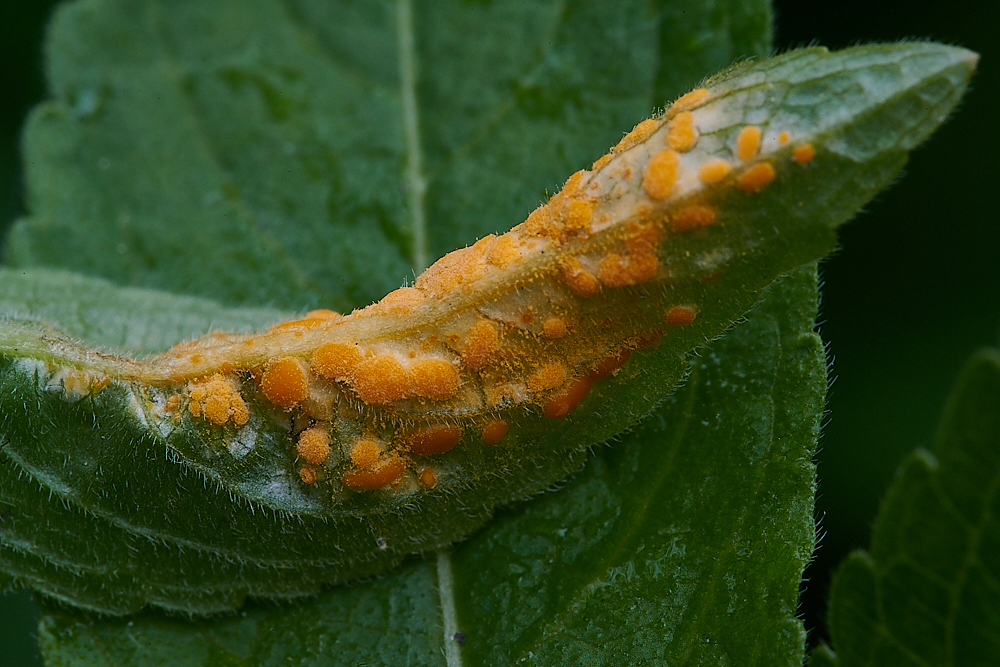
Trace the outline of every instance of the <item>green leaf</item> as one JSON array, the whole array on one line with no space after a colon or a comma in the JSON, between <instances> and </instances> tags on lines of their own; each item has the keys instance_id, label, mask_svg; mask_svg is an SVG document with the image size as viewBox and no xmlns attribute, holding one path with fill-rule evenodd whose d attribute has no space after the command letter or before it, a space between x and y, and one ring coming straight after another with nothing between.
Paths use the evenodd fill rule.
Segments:
<instances>
[{"instance_id":1,"label":"green leaf","mask_svg":"<svg viewBox=\"0 0 1000 667\"><path fill-rule=\"evenodd\" d=\"M186 622L149 613L130 620L96 622L60 613L47 615L39 631L48 664L136 664L153 656L170 656L171 664L305 664L312 656L325 655L332 664L442 665L441 644L460 653L462 665L559 664L681 664L800 665L805 633L795 614L799 576L813 549L812 493L816 474L812 459L824 397L825 361L820 340L812 330L815 313L815 269L803 269L775 285L745 323L692 360L690 381L639 427L614 444L597 450L582 471L558 491L502 511L490 525L447 555L409 562L389 577L367 584L333 589L293 609L250 606L241 616L215 621ZM466 636L461 646L451 638L457 630ZM455 611L452 625L442 609Z\"/></svg>"},{"instance_id":2,"label":"green leaf","mask_svg":"<svg viewBox=\"0 0 1000 667\"><path fill-rule=\"evenodd\" d=\"M1000 522L996 516L1000 483L1000 350L987 349L974 356L961 373L947 405L934 454L920 449L905 461L880 510L873 532L871 553L857 552L848 557L836 572L831 592L829 617L835 660L826 648L821 663L815 657L810 664L861 665L994 665L1000 645Z\"/></svg>"},{"instance_id":3,"label":"green leaf","mask_svg":"<svg viewBox=\"0 0 1000 667\"><path fill-rule=\"evenodd\" d=\"M689 353L733 325L778 275L827 253L834 243L833 228L893 177L913 145L929 133L957 102L976 58L962 49L917 43L830 53L816 48L737 67L712 80L693 102L641 127L512 232L444 258L416 281L373 307L339 319L312 319L246 337L212 336L145 361L102 355L42 328L11 320L0 332L0 411L5 421L5 499L19 514L7 530L6 570L61 600L106 613L132 613L146 604L201 614L234 609L248 596L291 597L313 593L323 583L350 581L387 570L409 553L441 547L483 525L496 507L548 487L583 465L586 447L619 433L653 408L686 374ZM732 175L719 181L692 175L698 164L731 156L748 128L764 138L748 155L737 147ZM445 395L412 390L420 363L442 364L453 383ZM682 158L664 147L685 115L701 132ZM652 166L664 155L690 170L662 193ZM348 370L329 373L320 353L331 346L357 359ZM571 261L599 287L582 293L566 269ZM684 223L691 211L710 211L712 225ZM557 336L542 331L533 317L561 322ZM483 328L493 335L485 354L475 351ZM572 204L581 204L588 218L571 224ZM68 505L44 510L49 490ZM500 445L485 435L496 422L502 425ZM851 114L823 102L835 93ZM294 386L299 394L287 401L276 387ZM305 447L320 439L318 458Z\"/></svg>"},{"instance_id":4,"label":"green leaf","mask_svg":"<svg viewBox=\"0 0 1000 667\"><path fill-rule=\"evenodd\" d=\"M414 12L407 3L181 3L90 2L67 4L53 24L48 63L55 100L35 113L26 133L31 217L17 225L7 249L12 265L66 268L128 284L208 297L229 306L356 307L380 295L443 251L517 222L569 173L586 165L639 119L740 55L766 52L769 13L765 3L679 3L653 8L643 3L439 3ZM229 426L206 429L183 414L181 426L166 434L147 409L179 385L152 386L123 370L156 367L99 354L36 323L41 318L112 352L151 351L190 333L272 322L277 311L230 309L150 291L125 291L64 273L32 272L5 297L15 316L2 327L3 526L0 534L2 570L58 600L116 614L151 605L192 614L233 609L246 597L300 597L324 584L381 571L413 552L448 543L483 522L496 506L548 486L583 464L586 447L626 428L668 394L689 368L689 352L739 320L779 274L824 255L834 244L832 230L899 170L909 149L931 132L958 100L975 59L969 52L932 45L894 45L834 54L815 49L733 69L708 84L714 96L695 110L708 118L695 158L728 153L742 124L761 124L768 139L784 129L817 147L817 158L805 167L792 164L791 147L765 146L759 159L779 165L774 186L751 196L726 186L759 161L754 157L717 188L691 192L718 206L718 224L674 238L658 255L676 279L608 292L593 302L640 331L682 296L698 306L698 318L606 380L563 422L546 421L532 405L511 410L511 441L488 451L472 436L437 460L455 476L424 495L338 494L298 484L292 425L252 388L251 375L266 366L237 368L254 420L242 438ZM257 663L282 654L302 663L317 655L388 664L430 664L458 650L451 629L467 633L464 659L475 664L582 654L608 664L678 658L800 664L803 633L793 614L798 578L812 545L810 451L824 383L811 327L815 289L802 274L761 308L771 319L736 336L729 366L694 368L693 404L675 404L597 458L562 492L505 512L496 525L432 563L416 559L379 581L332 589L292 608L247 607L245 616L193 626L149 612L122 622L53 611L40 626L49 662ZM716 405L710 395L745 390L750 369L779 391ZM675 423L714 428L740 447L719 448L715 438L676 433ZM491 296L529 293L513 274ZM614 168L647 150L641 143L617 150ZM663 505L675 519L671 533L646 508ZM457 311L489 302L476 291ZM622 238L594 229L595 246ZM663 441L675 444L675 458L663 465ZM657 204L671 216L688 200ZM81 294L93 305L73 311Z\"/></svg>"}]
</instances>

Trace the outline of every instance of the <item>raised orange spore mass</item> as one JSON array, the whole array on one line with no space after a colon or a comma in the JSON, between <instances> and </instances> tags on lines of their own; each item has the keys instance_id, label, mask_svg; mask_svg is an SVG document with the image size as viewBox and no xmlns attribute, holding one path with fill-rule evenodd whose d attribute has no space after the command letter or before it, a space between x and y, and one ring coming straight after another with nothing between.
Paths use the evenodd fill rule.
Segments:
<instances>
[{"instance_id":1,"label":"raised orange spore mass","mask_svg":"<svg viewBox=\"0 0 1000 667\"><path fill-rule=\"evenodd\" d=\"M496 325L486 320L480 320L469 329L462 354L462 361L471 368L480 368L489 363L499 346L500 337Z\"/></svg>"},{"instance_id":2,"label":"raised orange spore mass","mask_svg":"<svg viewBox=\"0 0 1000 667\"><path fill-rule=\"evenodd\" d=\"M550 419L562 419L570 414L588 394L594 381L589 377L585 376L572 381L565 389L549 398L543 405L543 413Z\"/></svg>"},{"instance_id":3,"label":"raised orange spore mass","mask_svg":"<svg viewBox=\"0 0 1000 667\"><path fill-rule=\"evenodd\" d=\"M698 132L694 125L694 115L688 111L683 111L675 116L668 126L667 143L670 149L679 152L687 152L694 148L698 140Z\"/></svg>"},{"instance_id":4,"label":"raised orange spore mass","mask_svg":"<svg viewBox=\"0 0 1000 667\"><path fill-rule=\"evenodd\" d=\"M559 387L564 381L566 377L566 368L561 362L555 361L550 361L538 367L526 380L526 384L529 390L533 392L542 392Z\"/></svg>"},{"instance_id":5,"label":"raised orange spore mass","mask_svg":"<svg viewBox=\"0 0 1000 667\"><path fill-rule=\"evenodd\" d=\"M694 322L696 315L695 310L689 306L675 306L666 311L664 318L665 323L671 326L686 326Z\"/></svg>"},{"instance_id":6,"label":"raised orange spore mass","mask_svg":"<svg viewBox=\"0 0 1000 667\"><path fill-rule=\"evenodd\" d=\"M313 427L302 432L299 436L296 449L299 457L307 463L317 465L323 464L328 458L331 452L330 441L330 435L326 429L318 427Z\"/></svg>"},{"instance_id":7,"label":"raised orange spore mass","mask_svg":"<svg viewBox=\"0 0 1000 667\"><path fill-rule=\"evenodd\" d=\"M691 205L678 210L671 219L671 231L678 235L700 227L708 226L714 222L716 218L716 213L713 207L705 205Z\"/></svg>"},{"instance_id":8,"label":"raised orange spore mass","mask_svg":"<svg viewBox=\"0 0 1000 667\"><path fill-rule=\"evenodd\" d=\"M699 179L702 183L709 184L713 184L722 180L729 174L732 169L732 165L724 159L717 158L708 161L700 166L698 172Z\"/></svg>"},{"instance_id":9,"label":"raised orange spore mass","mask_svg":"<svg viewBox=\"0 0 1000 667\"><path fill-rule=\"evenodd\" d=\"M671 106L671 111L682 111L692 109L705 102L710 96L710 92L704 88L700 88L689 92L677 99Z\"/></svg>"},{"instance_id":10,"label":"raised orange spore mass","mask_svg":"<svg viewBox=\"0 0 1000 667\"><path fill-rule=\"evenodd\" d=\"M748 170L737 177L736 184L739 189L749 194L753 194L762 190L772 182L776 176L776 171L772 164L768 162L763 162L755 165Z\"/></svg>"},{"instance_id":11,"label":"raised orange spore mass","mask_svg":"<svg viewBox=\"0 0 1000 667\"><path fill-rule=\"evenodd\" d=\"M350 343L330 342L320 345L315 351L312 358L312 371L321 377L331 380L344 380L353 375L354 371L363 359L361 352L356 344Z\"/></svg>"},{"instance_id":12,"label":"raised orange spore mass","mask_svg":"<svg viewBox=\"0 0 1000 667\"><path fill-rule=\"evenodd\" d=\"M192 416L204 418L218 427L231 421L235 426L244 426L249 420L249 410L240 392L236 381L217 373L212 376L205 382L197 384L192 383L190 387L190 401L188 408ZM171 397L167 402L179 403L179 399L174 402Z\"/></svg>"},{"instance_id":13,"label":"raised orange spore mass","mask_svg":"<svg viewBox=\"0 0 1000 667\"><path fill-rule=\"evenodd\" d=\"M736 148L735 152L737 157L744 162L748 161L755 157L760 147L762 134L760 128L756 126L748 125L741 129L736 138Z\"/></svg>"},{"instance_id":14,"label":"raised orange spore mass","mask_svg":"<svg viewBox=\"0 0 1000 667\"><path fill-rule=\"evenodd\" d=\"M418 480L421 486L428 489L436 487L437 481L437 476L433 467L425 466L418 469L417 476Z\"/></svg>"},{"instance_id":15,"label":"raised orange spore mass","mask_svg":"<svg viewBox=\"0 0 1000 667\"><path fill-rule=\"evenodd\" d=\"M308 378L303 364L299 359L292 357L284 357L273 361L267 365L261 380L261 385L264 395L273 403L285 409L290 409L304 400L308 394Z\"/></svg>"},{"instance_id":16,"label":"raised orange spore mass","mask_svg":"<svg viewBox=\"0 0 1000 667\"><path fill-rule=\"evenodd\" d=\"M800 165L804 165L812 161L815 156L815 148L809 143L804 143L795 147L792 152L793 158L796 163Z\"/></svg>"},{"instance_id":17,"label":"raised orange spore mass","mask_svg":"<svg viewBox=\"0 0 1000 667\"><path fill-rule=\"evenodd\" d=\"M455 447L463 436L461 428L451 425L433 425L418 429L407 436L407 443L410 451L418 455L429 456L446 452Z\"/></svg>"},{"instance_id":18,"label":"raised orange spore mass","mask_svg":"<svg viewBox=\"0 0 1000 667\"><path fill-rule=\"evenodd\" d=\"M374 465L379 459L382 453L382 448L378 442L371 438L363 437L354 443L350 451L350 458L352 463L359 468L368 468Z\"/></svg>"},{"instance_id":19,"label":"raised orange spore mass","mask_svg":"<svg viewBox=\"0 0 1000 667\"><path fill-rule=\"evenodd\" d=\"M436 399L445 399L453 397L458 390L460 379L458 371L453 363L440 359L426 359L417 361L410 366L409 372L414 394L421 397Z\"/></svg>"},{"instance_id":20,"label":"raised orange spore mass","mask_svg":"<svg viewBox=\"0 0 1000 667\"><path fill-rule=\"evenodd\" d=\"M385 487L398 481L407 469L401 457L392 456L380 463L372 469L353 469L345 473L342 477L343 484L352 489L374 491Z\"/></svg>"},{"instance_id":21,"label":"raised orange spore mass","mask_svg":"<svg viewBox=\"0 0 1000 667\"><path fill-rule=\"evenodd\" d=\"M396 358L390 355L381 355L362 361L355 369L350 382L360 399L366 403L385 404L407 397L409 393L409 385L406 370Z\"/></svg>"},{"instance_id":22,"label":"raised orange spore mass","mask_svg":"<svg viewBox=\"0 0 1000 667\"><path fill-rule=\"evenodd\" d=\"M669 196L677 180L680 170L680 160L677 152L669 149L663 149L652 156L647 164L643 174L642 187L649 197L656 201L662 201Z\"/></svg>"},{"instance_id":23,"label":"raised orange spore mass","mask_svg":"<svg viewBox=\"0 0 1000 667\"><path fill-rule=\"evenodd\" d=\"M502 440L507 433L508 429L507 423L502 420L492 420L485 425L482 430L482 438L485 443L491 445L496 444Z\"/></svg>"}]
</instances>

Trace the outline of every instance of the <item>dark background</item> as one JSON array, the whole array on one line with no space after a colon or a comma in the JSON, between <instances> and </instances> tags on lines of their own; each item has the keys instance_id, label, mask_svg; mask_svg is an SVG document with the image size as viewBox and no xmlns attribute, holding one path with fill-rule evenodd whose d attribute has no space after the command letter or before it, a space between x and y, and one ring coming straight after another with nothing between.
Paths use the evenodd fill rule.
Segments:
<instances>
[{"instance_id":1,"label":"dark background","mask_svg":"<svg viewBox=\"0 0 1000 667\"><path fill-rule=\"evenodd\" d=\"M1000 47L1000 4L992 0L951 0L947 3L892 0L839 0L835 2L776 0L776 45L779 50L815 43L835 48L873 41L926 38L971 48L983 55L978 75L958 115L913 156L904 178L880 196L841 233L841 250L821 266L824 283L820 328L833 362L827 421L818 458L820 481L817 511L822 539L814 561L806 573L801 610L813 641L825 636L824 612L831 571L850 550L867 546L876 509L903 457L915 447L930 447L947 393L964 360L979 347L998 343L1000 316L1000 215L987 197L1000 195L1000 169L991 161L1000 145ZM44 94L40 39L54 0L9 1L0 3L0 236L22 211L18 145L20 127L27 112ZM27 593L0 597L0 665L41 665L32 636L38 612Z\"/></svg>"}]
</instances>

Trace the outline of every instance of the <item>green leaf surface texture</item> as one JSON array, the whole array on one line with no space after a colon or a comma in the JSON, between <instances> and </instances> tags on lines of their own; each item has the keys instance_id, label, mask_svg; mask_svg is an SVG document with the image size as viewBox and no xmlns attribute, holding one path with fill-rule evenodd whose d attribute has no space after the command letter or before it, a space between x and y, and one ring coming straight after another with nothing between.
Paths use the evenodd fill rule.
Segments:
<instances>
[{"instance_id":1,"label":"green leaf surface texture","mask_svg":"<svg viewBox=\"0 0 1000 667\"><path fill-rule=\"evenodd\" d=\"M128 620L98 621L57 613L44 618L39 634L48 664L160 664L220 664L551 665L555 664L636 665L692 664L799 665L803 657L804 630L795 615L799 576L814 547L812 501L815 476L813 456L825 391L825 356L813 327L816 293L814 268L804 268L774 285L745 323L692 359L690 380L636 429L594 452L583 469L560 489L502 511L487 527L446 554L410 560L388 577L369 583L331 589L295 607L249 606L237 617L189 622L149 613ZM461 646L453 639L455 631L465 634Z\"/></svg>"},{"instance_id":2,"label":"green leaf surface texture","mask_svg":"<svg viewBox=\"0 0 1000 667\"><path fill-rule=\"evenodd\" d=\"M915 42L829 52L814 48L738 65L705 82L709 98L696 104L700 142L684 159L729 154L742 126L763 127L763 147L717 186L695 183L656 209L661 225L685 205L710 203L719 219L706 228L674 233L655 252L660 272L650 281L576 300L581 331L617 317L627 326L608 350L634 352L619 372L600 380L564 420L544 417L537 401L468 414L456 409L362 408L328 420L335 447L318 484L307 484L295 451L300 417L274 408L255 383L268 361L249 361L230 374L250 409L246 425L207 425L186 412L164 420L167 401L192 392L186 381L148 380L168 346L194 338L211 350L213 331L256 332L318 306L350 312L411 279L444 252L509 228L640 120L735 59L768 51L768 3L361 2L142 2L79 0L64 5L51 22L46 60L52 99L34 111L24 134L29 215L11 230L0 280L0 582L28 586L67 606L44 617L39 636L49 664L703 664L801 664L804 633L794 616L799 578L812 549L813 451L826 383L821 345L812 333L817 288L812 264L835 247L834 229L896 176L910 152L957 104L977 59L962 49ZM419 457L400 484L362 493L337 484L351 464L346 443L368 423L392 433L428 416L463 425L462 442L434 459L438 483L416 485ZM391 342L446 319L499 312L528 298L563 299L554 258L584 256L576 238L479 288L405 317L371 316L365 336ZM582 176L610 188L646 145L639 136ZM605 253L641 215L609 208L613 224L593 231L593 243ZM502 416L510 431L501 445L486 448L471 427L486 416ZM692 303L695 321L642 344L642 333L663 334L663 310ZM766 161L777 171L759 192L733 186L742 175ZM636 178L611 203L622 208L645 196ZM232 613L251 598L239 615L193 623L163 615ZM431 553L480 528L498 511L496 520L451 551ZM121 621L71 611L69 606L113 616L158 608ZM520 503L582 468L560 491ZM634 426L650 410L653 415L608 447L588 449ZM665 136L676 108L660 118L655 141ZM800 162L793 149L806 144L816 152ZM326 586L390 572L365 584ZM543 348L568 354L568 341Z\"/></svg>"},{"instance_id":3,"label":"green leaf surface texture","mask_svg":"<svg viewBox=\"0 0 1000 667\"><path fill-rule=\"evenodd\" d=\"M949 398L934 453L919 449L904 463L881 508L874 527L871 552L854 552L837 570L831 592L829 619L835 656L824 646L822 659L813 658L810 664L853 665L993 665L1000 646L1000 525L998 510L1000 491L1000 349L987 349L974 356L963 370Z\"/></svg>"}]
</instances>

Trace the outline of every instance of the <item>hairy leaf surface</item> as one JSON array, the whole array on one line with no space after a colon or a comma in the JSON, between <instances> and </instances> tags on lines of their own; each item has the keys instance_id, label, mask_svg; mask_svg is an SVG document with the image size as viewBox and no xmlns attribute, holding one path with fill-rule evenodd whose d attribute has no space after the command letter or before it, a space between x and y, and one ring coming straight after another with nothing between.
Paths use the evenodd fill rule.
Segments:
<instances>
[{"instance_id":1,"label":"hairy leaf surface","mask_svg":"<svg viewBox=\"0 0 1000 667\"><path fill-rule=\"evenodd\" d=\"M51 664L137 664L167 655L173 665L228 664L236 665L301 664L325 660L328 664L443 665L442 646L467 665L635 664L640 665L723 663L769 666L802 664L804 631L795 614L800 574L813 548L812 499L815 469L811 461L824 397L825 361L819 337L812 331L815 312L815 270L807 267L773 285L745 323L692 359L690 380L634 431L595 451L585 467L558 491L500 511L492 523L447 556L413 559L384 579L330 590L293 608L250 606L234 619L188 622L150 613L131 619L99 622L59 613L48 615L40 628L43 650ZM454 632L463 632L464 644L455 642Z\"/></svg>"}]
</instances>

